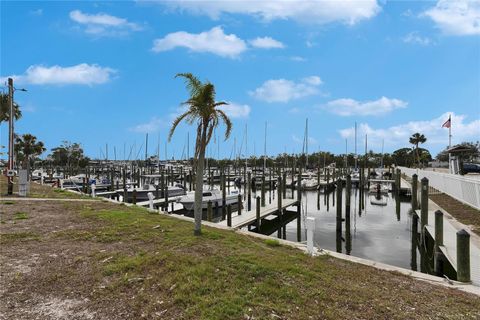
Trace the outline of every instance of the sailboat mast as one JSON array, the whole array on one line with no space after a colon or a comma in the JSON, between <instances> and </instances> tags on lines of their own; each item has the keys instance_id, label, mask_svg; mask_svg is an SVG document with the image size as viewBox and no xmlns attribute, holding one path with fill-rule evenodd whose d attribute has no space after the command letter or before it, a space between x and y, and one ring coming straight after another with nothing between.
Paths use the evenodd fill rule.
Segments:
<instances>
[{"instance_id":1,"label":"sailboat mast","mask_svg":"<svg viewBox=\"0 0 480 320\"><path fill-rule=\"evenodd\" d=\"M265 126L264 139L264 159L263 170L265 173L266 167L266 147L267 131L267 122L265 122Z\"/></svg>"},{"instance_id":2,"label":"sailboat mast","mask_svg":"<svg viewBox=\"0 0 480 320\"><path fill-rule=\"evenodd\" d=\"M357 124L355 121L355 151L354 149L355 153L354 157L355 159L355 170L359 169L358 168L358 162L357 145Z\"/></svg>"},{"instance_id":3,"label":"sailboat mast","mask_svg":"<svg viewBox=\"0 0 480 320\"><path fill-rule=\"evenodd\" d=\"M306 149L305 147L306 154L306 168L308 168L308 117L306 120L305 140Z\"/></svg>"}]
</instances>

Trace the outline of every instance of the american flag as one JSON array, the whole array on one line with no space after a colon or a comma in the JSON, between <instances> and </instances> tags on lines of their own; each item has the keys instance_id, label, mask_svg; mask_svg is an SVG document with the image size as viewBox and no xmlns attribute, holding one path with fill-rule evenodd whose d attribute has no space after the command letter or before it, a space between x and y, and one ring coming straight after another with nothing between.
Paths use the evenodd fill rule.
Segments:
<instances>
[{"instance_id":1,"label":"american flag","mask_svg":"<svg viewBox=\"0 0 480 320\"><path fill-rule=\"evenodd\" d=\"M442 129L443 127L450 128L451 126L451 119L449 116L449 119L442 125Z\"/></svg>"}]
</instances>

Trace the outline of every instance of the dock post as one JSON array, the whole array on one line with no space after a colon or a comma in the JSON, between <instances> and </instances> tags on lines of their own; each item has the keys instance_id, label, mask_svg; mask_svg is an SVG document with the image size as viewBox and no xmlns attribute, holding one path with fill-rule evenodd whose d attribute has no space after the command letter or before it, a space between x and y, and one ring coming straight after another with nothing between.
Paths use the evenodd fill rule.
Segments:
<instances>
[{"instance_id":1,"label":"dock post","mask_svg":"<svg viewBox=\"0 0 480 320\"><path fill-rule=\"evenodd\" d=\"M226 179L224 174L223 173L221 177L222 193L222 217L225 217L226 211Z\"/></svg>"},{"instance_id":2,"label":"dock post","mask_svg":"<svg viewBox=\"0 0 480 320\"><path fill-rule=\"evenodd\" d=\"M419 218L416 212L413 209L411 210L412 214L412 220L411 241L411 268L413 271L417 271L417 256L418 236L418 220Z\"/></svg>"},{"instance_id":3,"label":"dock post","mask_svg":"<svg viewBox=\"0 0 480 320\"><path fill-rule=\"evenodd\" d=\"M471 282L470 273L470 236L468 232L463 229L456 233L457 239L456 245L457 253L457 280L461 282Z\"/></svg>"},{"instance_id":4,"label":"dock post","mask_svg":"<svg viewBox=\"0 0 480 320\"><path fill-rule=\"evenodd\" d=\"M242 205L242 197L240 193L238 196L237 204L238 208L238 215L241 215Z\"/></svg>"},{"instance_id":5,"label":"dock post","mask_svg":"<svg viewBox=\"0 0 480 320\"><path fill-rule=\"evenodd\" d=\"M412 184L411 193L412 191L411 198L411 202L413 210L419 209L418 208L417 192L418 186L418 176L417 174L413 174L412 177Z\"/></svg>"},{"instance_id":6,"label":"dock post","mask_svg":"<svg viewBox=\"0 0 480 320\"><path fill-rule=\"evenodd\" d=\"M443 246L443 212L439 210L435 211L435 247L437 250L439 246Z\"/></svg>"},{"instance_id":7,"label":"dock post","mask_svg":"<svg viewBox=\"0 0 480 320\"><path fill-rule=\"evenodd\" d=\"M265 194L265 175L262 175L262 179L261 192L261 206L264 207L265 207L266 203Z\"/></svg>"},{"instance_id":8,"label":"dock post","mask_svg":"<svg viewBox=\"0 0 480 320\"><path fill-rule=\"evenodd\" d=\"M230 203L227 207L227 226L231 227L232 223L232 211Z\"/></svg>"},{"instance_id":9,"label":"dock post","mask_svg":"<svg viewBox=\"0 0 480 320\"><path fill-rule=\"evenodd\" d=\"M251 172L248 172L248 184L247 191L248 189L247 210L250 211L251 211Z\"/></svg>"},{"instance_id":10,"label":"dock post","mask_svg":"<svg viewBox=\"0 0 480 320\"><path fill-rule=\"evenodd\" d=\"M152 192L148 192L147 197L148 195L149 203L149 209L152 210L154 209L154 205L153 202L154 197Z\"/></svg>"},{"instance_id":11,"label":"dock post","mask_svg":"<svg viewBox=\"0 0 480 320\"><path fill-rule=\"evenodd\" d=\"M136 188L134 188L132 194L132 202L135 206L137 198L137 193Z\"/></svg>"},{"instance_id":12,"label":"dock post","mask_svg":"<svg viewBox=\"0 0 480 320\"><path fill-rule=\"evenodd\" d=\"M261 217L260 219L260 205L261 205L260 201L261 201L260 197L257 196L256 201L256 224L257 230L260 234Z\"/></svg>"},{"instance_id":13,"label":"dock post","mask_svg":"<svg viewBox=\"0 0 480 320\"><path fill-rule=\"evenodd\" d=\"M297 181L297 201L301 201L301 173L299 169L299 171ZM293 190L292 191L293 193Z\"/></svg>"},{"instance_id":14,"label":"dock post","mask_svg":"<svg viewBox=\"0 0 480 320\"><path fill-rule=\"evenodd\" d=\"M210 199L207 204L207 221L211 222L213 217L213 213L212 202Z\"/></svg>"},{"instance_id":15,"label":"dock post","mask_svg":"<svg viewBox=\"0 0 480 320\"><path fill-rule=\"evenodd\" d=\"M349 220L351 201L351 176L349 175L347 175L346 180L346 200L345 204L346 216Z\"/></svg>"},{"instance_id":16,"label":"dock post","mask_svg":"<svg viewBox=\"0 0 480 320\"><path fill-rule=\"evenodd\" d=\"M283 186L282 184L283 197L285 200L286 196L286 175L287 175L285 171L284 171L282 176L282 180Z\"/></svg>"},{"instance_id":17,"label":"dock post","mask_svg":"<svg viewBox=\"0 0 480 320\"><path fill-rule=\"evenodd\" d=\"M342 252L341 240L342 228L342 190L341 179L337 179L336 198L336 234L337 238L336 245L337 252Z\"/></svg>"},{"instance_id":18,"label":"dock post","mask_svg":"<svg viewBox=\"0 0 480 320\"><path fill-rule=\"evenodd\" d=\"M429 183L428 179L425 177L421 179L421 231L423 235L423 230L426 224L427 226L428 222L428 191Z\"/></svg>"},{"instance_id":19,"label":"dock post","mask_svg":"<svg viewBox=\"0 0 480 320\"><path fill-rule=\"evenodd\" d=\"M307 253L313 256L314 254L314 238L315 222L315 218L311 217L307 217L306 219L307 237Z\"/></svg>"},{"instance_id":20,"label":"dock post","mask_svg":"<svg viewBox=\"0 0 480 320\"><path fill-rule=\"evenodd\" d=\"M299 202L297 202L297 242L301 242L301 203Z\"/></svg>"},{"instance_id":21,"label":"dock post","mask_svg":"<svg viewBox=\"0 0 480 320\"><path fill-rule=\"evenodd\" d=\"M215 201L215 216L218 217L219 213L219 205L218 201Z\"/></svg>"},{"instance_id":22,"label":"dock post","mask_svg":"<svg viewBox=\"0 0 480 320\"><path fill-rule=\"evenodd\" d=\"M192 191L192 182L193 178L192 171L190 168L189 173L189 179L188 177L189 183L189 191Z\"/></svg>"},{"instance_id":23,"label":"dock post","mask_svg":"<svg viewBox=\"0 0 480 320\"><path fill-rule=\"evenodd\" d=\"M282 238L282 228L283 224L282 209L282 199L281 188L277 188L277 194L278 214L279 226L277 232L277 236L278 238ZM279 186L283 185L282 184L282 178L280 177L278 177L277 184Z\"/></svg>"},{"instance_id":24,"label":"dock post","mask_svg":"<svg viewBox=\"0 0 480 320\"><path fill-rule=\"evenodd\" d=\"M440 248L443 244L443 212L438 209L435 213L435 232L434 255L434 271L437 276L443 276L443 266L444 256Z\"/></svg>"},{"instance_id":25,"label":"dock post","mask_svg":"<svg viewBox=\"0 0 480 320\"><path fill-rule=\"evenodd\" d=\"M401 189L401 171L398 167L396 170L396 185L397 183L396 189L396 193L399 194Z\"/></svg>"},{"instance_id":26,"label":"dock post","mask_svg":"<svg viewBox=\"0 0 480 320\"><path fill-rule=\"evenodd\" d=\"M91 197L95 198L94 197L96 196L96 191L95 193L96 187L96 186L93 182L91 185Z\"/></svg>"}]
</instances>

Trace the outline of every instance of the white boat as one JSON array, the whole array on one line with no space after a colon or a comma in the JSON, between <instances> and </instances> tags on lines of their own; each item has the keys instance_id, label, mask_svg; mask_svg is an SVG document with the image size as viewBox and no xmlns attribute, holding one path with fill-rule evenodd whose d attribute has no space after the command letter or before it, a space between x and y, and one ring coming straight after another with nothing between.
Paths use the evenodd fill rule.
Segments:
<instances>
[{"instance_id":1,"label":"white boat","mask_svg":"<svg viewBox=\"0 0 480 320\"><path fill-rule=\"evenodd\" d=\"M215 205L215 203L218 203L218 207L222 207L223 203L222 196L222 191L215 189L212 190L204 190L202 198L202 209L207 209L209 200L210 202L211 200L213 208ZM177 202L182 204L186 210L190 211L194 210L194 206L195 200L194 201L195 194L194 190L181 197ZM232 191L230 194L226 194L226 205L234 205L238 203L238 196L241 194L237 191Z\"/></svg>"},{"instance_id":2,"label":"white boat","mask_svg":"<svg viewBox=\"0 0 480 320\"><path fill-rule=\"evenodd\" d=\"M319 186L317 179L313 178L310 178L306 179L302 179L301 182L301 186L302 190L310 191L311 190L316 190L320 187Z\"/></svg>"},{"instance_id":3,"label":"white boat","mask_svg":"<svg viewBox=\"0 0 480 320\"><path fill-rule=\"evenodd\" d=\"M126 199L127 202L133 202L133 191L136 190L136 200L137 202L149 200L148 195L149 191L153 194L156 199L161 199L165 198L164 192L163 192L162 188L158 188L158 198L156 197L157 193L157 189L156 185L149 184L145 184L143 187L137 188L131 187L127 188ZM180 184L175 186L168 186L167 193L169 197L175 197L185 195L186 191ZM124 194L124 189L115 190L120 194Z\"/></svg>"},{"instance_id":4,"label":"white boat","mask_svg":"<svg viewBox=\"0 0 480 320\"><path fill-rule=\"evenodd\" d=\"M369 194L388 194L389 190L388 186L384 184L376 183L378 184L375 184L371 185L369 190Z\"/></svg>"},{"instance_id":5,"label":"white boat","mask_svg":"<svg viewBox=\"0 0 480 320\"><path fill-rule=\"evenodd\" d=\"M370 196L370 202L372 205L385 206L387 205L387 197L385 196L376 197L372 196L371 198Z\"/></svg>"}]
</instances>

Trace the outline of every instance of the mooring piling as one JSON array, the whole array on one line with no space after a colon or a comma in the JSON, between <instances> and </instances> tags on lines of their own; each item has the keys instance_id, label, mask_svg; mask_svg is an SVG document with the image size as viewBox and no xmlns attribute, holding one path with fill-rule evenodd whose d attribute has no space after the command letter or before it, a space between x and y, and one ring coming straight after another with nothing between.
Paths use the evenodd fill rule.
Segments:
<instances>
[{"instance_id":1,"label":"mooring piling","mask_svg":"<svg viewBox=\"0 0 480 320\"><path fill-rule=\"evenodd\" d=\"M471 282L470 261L470 235L466 230L462 229L456 233L457 263L457 280L461 282Z\"/></svg>"}]
</instances>

